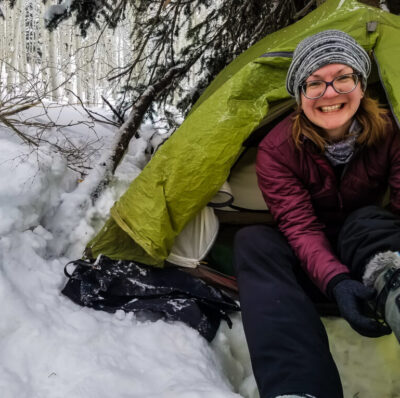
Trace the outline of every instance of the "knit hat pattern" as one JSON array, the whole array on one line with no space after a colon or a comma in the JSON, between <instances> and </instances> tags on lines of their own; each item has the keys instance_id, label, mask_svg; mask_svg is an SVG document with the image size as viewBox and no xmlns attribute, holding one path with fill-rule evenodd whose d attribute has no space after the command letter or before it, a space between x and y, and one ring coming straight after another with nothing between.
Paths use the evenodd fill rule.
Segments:
<instances>
[{"instance_id":1,"label":"knit hat pattern","mask_svg":"<svg viewBox=\"0 0 400 398\"><path fill-rule=\"evenodd\" d=\"M308 37L301 41L296 48L293 54L293 58L286 77L286 86L287 90L291 96L296 98L297 103L300 103L300 85L314 72L325 65L332 64L344 64L353 68L354 72L360 73L362 84L364 91L367 85L367 80L371 70L371 61L366 51L357 42L354 38L344 32L337 30L326 30Z\"/></svg>"}]
</instances>

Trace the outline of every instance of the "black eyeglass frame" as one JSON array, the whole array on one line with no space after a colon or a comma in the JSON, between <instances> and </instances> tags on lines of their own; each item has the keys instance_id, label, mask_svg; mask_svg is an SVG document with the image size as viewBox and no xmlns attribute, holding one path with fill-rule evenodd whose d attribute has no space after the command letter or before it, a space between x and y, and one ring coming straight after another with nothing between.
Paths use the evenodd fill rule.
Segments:
<instances>
[{"instance_id":1,"label":"black eyeglass frame","mask_svg":"<svg viewBox=\"0 0 400 398\"><path fill-rule=\"evenodd\" d=\"M360 80L361 75L360 73L352 72L353 73L344 74L336 77L332 80L328 82L329 81L319 80L315 80L307 82L305 82L300 85L301 91L306 98L309 99L314 100L320 98L324 95L326 91L329 86L333 86L332 87L336 93L341 94L347 94L355 90ZM355 76L355 79L356 78L354 87L351 90L347 91L339 91L335 88L334 83L337 79L341 78L344 76ZM306 87L307 83L311 83L312 82L321 82L325 83L325 88L321 94L319 96L315 97L310 97L306 95Z\"/></svg>"}]
</instances>

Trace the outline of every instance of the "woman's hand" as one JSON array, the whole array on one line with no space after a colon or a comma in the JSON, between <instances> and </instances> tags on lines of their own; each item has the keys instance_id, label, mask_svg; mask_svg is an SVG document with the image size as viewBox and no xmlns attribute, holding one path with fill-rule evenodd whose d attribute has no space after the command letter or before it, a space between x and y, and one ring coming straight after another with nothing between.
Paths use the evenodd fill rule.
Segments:
<instances>
[{"instance_id":1,"label":"woman's hand","mask_svg":"<svg viewBox=\"0 0 400 398\"><path fill-rule=\"evenodd\" d=\"M373 299L376 293L374 289L364 286L361 282L350 279L346 279L339 282L334 287L332 291L338 305L341 315L349 322L350 326L360 334L367 337L378 337L389 334L391 333L391 329L387 326L380 323L376 320L362 314L361 309L361 305L363 301L369 300Z\"/></svg>"}]
</instances>

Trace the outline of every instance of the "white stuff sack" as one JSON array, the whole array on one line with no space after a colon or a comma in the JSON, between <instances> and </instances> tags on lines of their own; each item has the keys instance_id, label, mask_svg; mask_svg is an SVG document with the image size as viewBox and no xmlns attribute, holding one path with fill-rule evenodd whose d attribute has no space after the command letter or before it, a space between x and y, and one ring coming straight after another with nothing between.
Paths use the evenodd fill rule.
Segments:
<instances>
[{"instance_id":1,"label":"white stuff sack","mask_svg":"<svg viewBox=\"0 0 400 398\"><path fill-rule=\"evenodd\" d=\"M185 267L196 268L199 263L207 254L213 245L217 236L219 227L219 221L212 208L205 206L196 216L196 217L189 222L175 240L173 247L167 259L168 262Z\"/></svg>"}]
</instances>

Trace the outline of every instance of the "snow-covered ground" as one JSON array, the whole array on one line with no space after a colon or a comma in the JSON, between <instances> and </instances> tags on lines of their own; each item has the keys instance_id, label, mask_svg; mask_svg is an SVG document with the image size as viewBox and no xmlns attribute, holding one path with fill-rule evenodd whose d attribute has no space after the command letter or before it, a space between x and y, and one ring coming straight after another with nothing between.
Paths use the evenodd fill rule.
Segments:
<instances>
[{"instance_id":1,"label":"snow-covered ground","mask_svg":"<svg viewBox=\"0 0 400 398\"><path fill-rule=\"evenodd\" d=\"M115 398L170 397L178 398L239 397L256 398L258 394L253 377L241 322L240 315L233 315L234 326L231 330L223 322L214 341L210 345L194 330L181 323L153 322L140 320L131 314L120 312L109 314L77 306L59 293L66 281L62 268L68 261L79 258L85 245L106 218L108 210L147 161L144 151L152 131L148 125L142 132L143 137L134 142L117 173L117 178L93 208L85 196L90 181L81 181L81 176L68 168L62 157L45 146L37 151L31 151L6 129L0 128L0 398ZM400 349L393 336L376 340L359 337L342 319L325 320L331 340L331 347L343 379L346 397L371 398L400 398ZM93 131L86 125L68 127L69 138L77 143L99 140L100 153L108 148L114 130L109 126L96 124ZM64 108L58 118L60 122L84 119L85 115L72 108Z\"/></svg>"}]
</instances>

